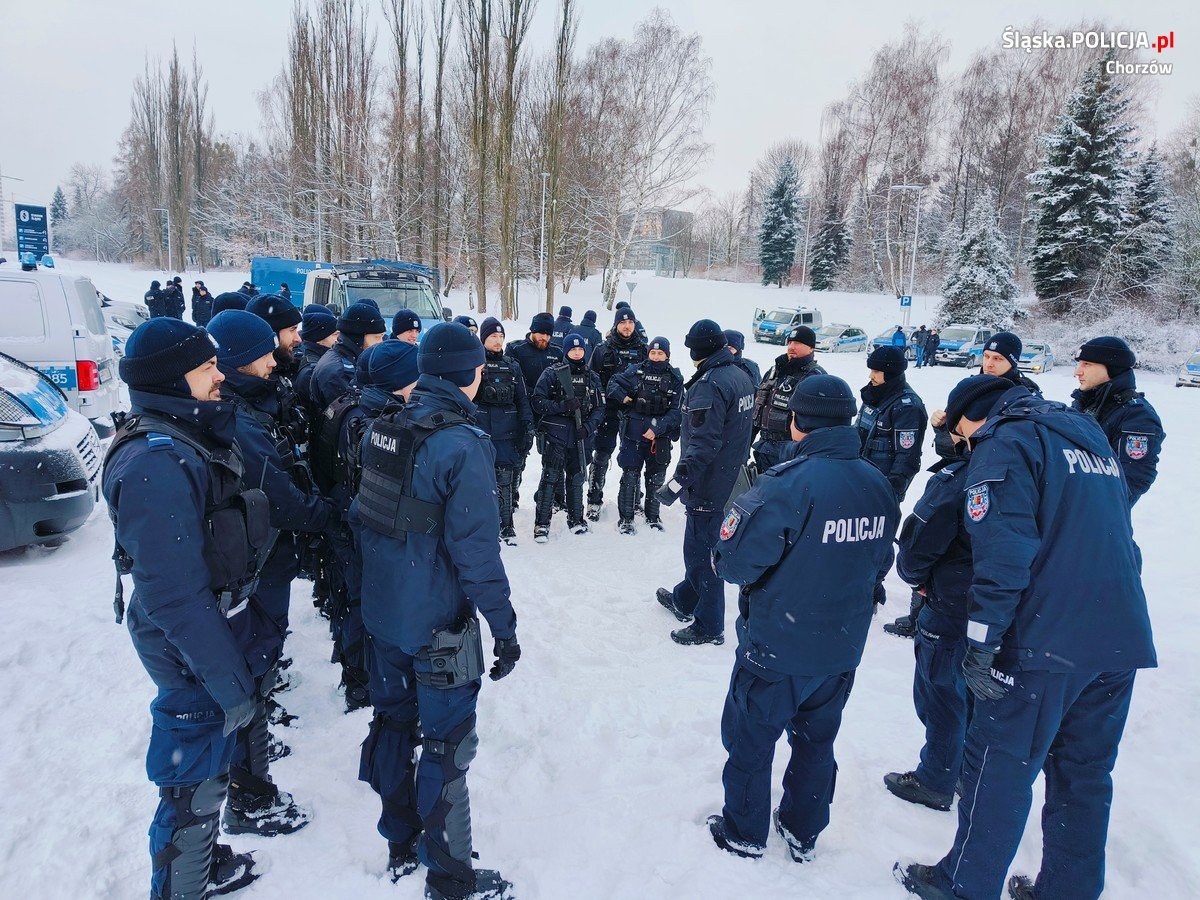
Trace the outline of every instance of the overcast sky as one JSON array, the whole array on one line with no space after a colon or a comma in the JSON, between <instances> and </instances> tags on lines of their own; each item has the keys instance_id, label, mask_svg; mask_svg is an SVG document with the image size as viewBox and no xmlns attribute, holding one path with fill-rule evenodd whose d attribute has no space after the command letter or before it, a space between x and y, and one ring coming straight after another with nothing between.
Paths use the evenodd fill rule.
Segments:
<instances>
[{"instance_id":1,"label":"overcast sky","mask_svg":"<svg viewBox=\"0 0 1200 900\"><path fill-rule=\"evenodd\" d=\"M1021 27L1040 17L1051 30L1065 30L1085 17L1152 34L1175 31L1176 48L1157 57L1176 66L1169 76L1129 76L1154 79L1159 95L1152 111L1157 138L1181 124L1190 98L1200 96L1200 4L1157 0L1012 0L1002 3L936 2L932 0L845 0L821 5L785 0L677 0L664 4L682 29L699 33L713 62L716 98L705 133L714 150L698 182L718 193L741 189L757 157L769 143L792 136L815 142L823 106L843 96L848 82L864 73L876 48L899 35L907 19L938 30L953 48L946 73L956 73L976 49L999 47L1006 25ZM107 0L6 0L0 22L0 174L25 179L2 181L5 199L46 204L75 161L110 166L128 119L131 88L148 55L153 62L168 55L173 40L186 58L197 47L209 82L209 105L220 133L255 132L258 114L256 96L280 70L288 32L292 0ZM650 6L633 0L581 0L580 51L603 36L628 37ZM541 0L531 40L540 49L552 44L556 3ZM376 2L364 2L383 37L385 27Z\"/></svg>"}]
</instances>

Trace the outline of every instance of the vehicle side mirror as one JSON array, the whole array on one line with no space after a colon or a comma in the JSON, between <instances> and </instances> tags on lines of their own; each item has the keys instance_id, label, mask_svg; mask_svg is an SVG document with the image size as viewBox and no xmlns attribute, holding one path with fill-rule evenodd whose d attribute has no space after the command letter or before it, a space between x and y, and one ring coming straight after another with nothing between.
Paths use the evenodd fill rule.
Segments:
<instances>
[{"instance_id":1,"label":"vehicle side mirror","mask_svg":"<svg viewBox=\"0 0 1200 900\"><path fill-rule=\"evenodd\" d=\"M448 322L453 320L453 315L452 311L449 307L443 306L442 311L443 320Z\"/></svg>"}]
</instances>

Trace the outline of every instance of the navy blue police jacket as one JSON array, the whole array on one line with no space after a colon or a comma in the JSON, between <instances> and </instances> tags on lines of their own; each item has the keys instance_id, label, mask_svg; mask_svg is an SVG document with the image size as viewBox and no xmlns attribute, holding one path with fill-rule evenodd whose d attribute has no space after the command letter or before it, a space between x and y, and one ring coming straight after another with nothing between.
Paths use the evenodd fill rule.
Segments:
<instances>
[{"instance_id":1,"label":"navy blue police jacket","mask_svg":"<svg viewBox=\"0 0 1200 900\"><path fill-rule=\"evenodd\" d=\"M869 384L860 390L862 404L856 424L862 439L862 456L879 469L893 486L898 498L902 498L921 465L922 446L928 419L923 402L902 375L879 386Z\"/></svg>"},{"instance_id":2,"label":"navy blue police jacket","mask_svg":"<svg viewBox=\"0 0 1200 900\"><path fill-rule=\"evenodd\" d=\"M626 411L622 431L623 437L632 441L642 440L646 430L654 430L656 440L676 441L680 434L682 418L683 379L681 373L667 361L655 362L648 360L628 367L610 378L605 397L611 406ZM646 409L646 402L638 403L638 399L654 403L660 394L666 410L658 414ZM653 393L647 389L646 374L661 382ZM633 402L625 403L627 397Z\"/></svg>"},{"instance_id":3,"label":"navy blue police jacket","mask_svg":"<svg viewBox=\"0 0 1200 900\"><path fill-rule=\"evenodd\" d=\"M348 461L351 450L350 441L353 435L357 435L360 441L370 421L377 417L389 403L403 404L402 398L373 384L362 389L357 404L348 410L342 420L339 431L337 456L339 461ZM348 511L353 498L350 484L340 479L329 492L329 496L342 516ZM354 447L354 453L359 453L359 447Z\"/></svg>"},{"instance_id":4,"label":"navy blue police jacket","mask_svg":"<svg viewBox=\"0 0 1200 900\"><path fill-rule=\"evenodd\" d=\"M1118 461L1096 421L1057 403L1030 396L1024 387L1013 388L1001 397L1000 411L975 433L964 501L966 524L973 549L974 570L967 635L972 645L999 651L995 666L1005 672L1013 669L1087 673L1129 670L1157 665L1150 622L1140 576L1140 558L1133 540L1125 479Z\"/></svg>"},{"instance_id":5,"label":"navy blue police jacket","mask_svg":"<svg viewBox=\"0 0 1200 900\"><path fill-rule=\"evenodd\" d=\"M1131 370L1120 374L1103 385L1090 391L1076 390L1072 395L1074 408L1091 416L1098 421L1119 461L1126 477L1130 506L1134 505L1155 481L1161 449L1165 436L1160 418L1154 408L1136 389L1135 374Z\"/></svg>"},{"instance_id":6,"label":"navy blue police jacket","mask_svg":"<svg viewBox=\"0 0 1200 900\"><path fill-rule=\"evenodd\" d=\"M356 364L361 351L356 345L347 340L344 336L340 336L337 342L320 359L315 365L309 381L309 394L315 409L322 411L350 388L354 377Z\"/></svg>"},{"instance_id":7,"label":"navy blue police jacket","mask_svg":"<svg viewBox=\"0 0 1200 900\"><path fill-rule=\"evenodd\" d=\"M571 318L559 316L555 320L551 337L551 344L561 349L565 337L572 332L574 327Z\"/></svg>"},{"instance_id":8,"label":"navy blue police jacket","mask_svg":"<svg viewBox=\"0 0 1200 900\"><path fill-rule=\"evenodd\" d=\"M434 631L457 625L479 611L497 640L515 637L516 617L510 601L510 587L499 552L499 527L493 447L486 433L471 424L442 427L419 446L413 468L412 496L444 507L444 529L442 535L403 533L401 538L383 534L363 525L355 499L349 515L362 554L362 616L370 634L412 655L430 645ZM448 411L473 420L476 408L456 385L435 376L420 375L408 405L417 418ZM370 429L363 441L370 441Z\"/></svg>"},{"instance_id":9,"label":"navy blue police jacket","mask_svg":"<svg viewBox=\"0 0 1200 900\"><path fill-rule=\"evenodd\" d=\"M567 361L550 367L543 372L536 385L531 398L532 411L539 417L538 429L545 433L548 439L563 446L572 447L576 444L574 413L566 413L564 405L567 399L561 385L560 373L564 368L570 370L573 378L582 374L587 384L585 395L580 397L583 402L581 409L582 422L586 435L584 442L585 452L590 453L593 438L605 416L605 405L598 375L588 368L585 361L573 362Z\"/></svg>"},{"instance_id":10,"label":"navy blue police jacket","mask_svg":"<svg viewBox=\"0 0 1200 900\"><path fill-rule=\"evenodd\" d=\"M133 593L127 609L127 625L137 652L155 683L162 689L183 688L194 678L227 712L247 700L256 689L244 651L230 622L219 610L210 585L210 572L203 555L205 507L210 488L209 467L191 446L165 435L138 435L117 449L105 467L101 485L107 502L116 514L116 539L133 560ZM182 430L195 434L198 442L218 449L234 446L234 411L231 404L163 396L130 389L132 414L151 412L171 417Z\"/></svg>"},{"instance_id":11,"label":"navy blue police jacket","mask_svg":"<svg viewBox=\"0 0 1200 900\"><path fill-rule=\"evenodd\" d=\"M528 334L525 338L510 342L506 347L506 354L517 361L521 368L528 393L531 395L541 375L548 367L564 360L561 348L548 343L546 350L539 350L529 339Z\"/></svg>"},{"instance_id":12,"label":"navy blue police jacket","mask_svg":"<svg viewBox=\"0 0 1200 900\"><path fill-rule=\"evenodd\" d=\"M511 467L518 463L517 447L533 429L533 414L521 367L517 361L502 353L494 353L489 351L480 388L476 396L477 418L478 425L488 433L496 447L497 465ZM496 403L487 402L487 390L489 380L497 384L512 381L512 398L510 402ZM507 375L497 367L502 367L508 371Z\"/></svg>"},{"instance_id":13,"label":"navy blue police jacket","mask_svg":"<svg viewBox=\"0 0 1200 900\"><path fill-rule=\"evenodd\" d=\"M271 526L282 530L273 551L265 563L260 577L271 584L294 579L298 569L298 558L291 532L324 532L338 519L333 507L316 493L305 493L297 486L277 448L276 438L256 414L274 419L279 413L276 385L269 380L247 375L220 364L225 380L221 386L222 396L232 401L236 409L235 434L244 456L245 474L244 487L262 489L268 498Z\"/></svg>"},{"instance_id":14,"label":"navy blue police jacket","mask_svg":"<svg viewBox=\"0 0 1200 900\"><path fill-rule=\"evenodd\" d=\"M759 476L752 488L736 500L722 526L713 554L714 569L723 580L746 587L739 606L739 659L750 667L792 675L829 675L852 671L860 662L874 610L874 586L885 576L893 561L892 538L899 520L898 504L883 474L861 458L857 432L849 425L811 431L797 446L796 455Z\"/></svg>"},{"instance_id":15,"label":"navy blue police jacket","mask_svg":"<svg viewBox=\"0 0 1200 900\"><path fill-rule=\"evenodd\" d=\"M933 474L926 484L925 491L903 524L898 542L896 569L901 578L911 586L926 588L926 602L935 612L965 624L973 572L971 542L966 530L963 498L966 485L969 455L940 460L930 470Z\"/></svg>"},{"instance_id":16,"label":"navy blue police jacket","mask_svg":"<svg viewBox=\"0 0 1200 900\"><path fill-rule=\"evenodd\" d=\"M628 339L613 331L591 356L589 366L600 376L601 390L606 392L610 380L612 376L627 369L629 365L636 364L646 360L648 355L648 347L646 342L635 330Z\"/></svg>"},{"instance_id":17,"label":"navy blue police jacket","mask_svg":"<svg viewBox=\"0 0 1200 900\"><path fill-rule=\"evenodd\" d=\"M681 497L689 512L720 512L730 496L742 465L746 463L750 447L755 387L746 373L736 365L728 348L723 348L700 362L696 374L688 381L682 411L681 456L673 478L682 488Z\"/></svg>"},{"instance_id":18,"label":"navy blue police jacket","mask_svg":"<svg viewBox=\"0 0 1200 900\"><path fill-rule=\"evenodd\" d=\"M604 337L598 329L591 325L582 322L574 327L574 331L582 336L585 341L586 350L585 361L590 362L591 357L599 346L603 343Z\"/></svg>"},{"instance_id":19,"label":"navy blue police jacket","mask_svg":"<svg viewBox=\"0 0 1200 900\"><path fill-rule=\"evenodd\" d=\"M742 352L735 355L735 364L744 370L750 378L756 388L761 384L762 378L761 370L757 363L753 360L746 358Z\"/></svg>"},{"instance_id":20,"label":"navy blue police jacket","mask_svg":"<svg viewBox=\"0 0 1200 900\"><path fill-rule=\"evenodd\" d=\"M329 348L313 341L302 341L299 366L297 373L293 381L295 391L300 400L307 405L312 406L311 381L316 365L324 355L328 352Z\"/></svg>"}]
</instances>

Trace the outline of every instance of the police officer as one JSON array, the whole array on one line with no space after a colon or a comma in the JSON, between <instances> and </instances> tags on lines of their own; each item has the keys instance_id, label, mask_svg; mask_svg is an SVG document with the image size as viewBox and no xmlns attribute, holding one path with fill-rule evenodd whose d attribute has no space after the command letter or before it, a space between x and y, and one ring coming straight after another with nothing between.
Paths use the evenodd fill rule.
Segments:
<instances>
[{"instance_id":1,"label":"police officer","mask_svg":"<svg viewBox=\"0 0 1200 900\"><path fill-rule=\"evenodd\" d=\"M193 285L191 301L192 317L195 324L202 327L206 325L213 315L212 308L214 299L203 281L197 280Z\"/></svg>"},{"instance_id":2,"label":"police officer","mask_svg":"<svg viewBox=\"0 0 1200 900\"><path fill-rule=\"evenodd\" d=\"M606 393L612 376L646 360L648 352L646 342L635 331L636 316L630 308L615 311L613 329L605 340L591 355L591 367L599 376L602 395ZM598 521L603 500L603 490L611 457L616 447L623 409L620 405L608 403L601 423L595 435L595 445L591 465L587 502L587 518L591 521Z\"/></svg>"},{"instance_id":3,"label":"police officer","mask_svg":"<svg viewBox=\"0 0 1200 900\"><path fill-rule=\"evenodd\" d=\"M311 380L316 364L337 341L339 334L337 327L337 317L323 308L307 308L303 311L299 334L301 341L298 370L293 385L298 396L308 409L310 423L315 423L320 415L320 410L316 410L311 401Z\"/></svg>"},{"instance_id":4,"label":"police officer","mask_svg":"<svg viewBox=\"0 0 1200 900\"><path fill-rule=\"evenodd\" d=\"M709 832L719 847L738 856L756 858L763 854L772 817L770 810L772 761L777 740L786 729L793 752L783 780L783 799L773 815L774 825L797 863L810 859L817 839L828 824L837 768L832 749L866 640L873 609L873 587L892 565L891 540L900 517L894 494L883 475L860 458L859 438L850 424L857 408L848 384L832 375L814 375L802 381L791 395L791 437L799 443L793 457L760 475L753 487L736 501L720 528L720 538L713 550L713 566L722 579L741 586L737 630L739 644L722 719L722 742L729 755L722 774L726 801L721 814L708 817Z\"/></svg>"},{"instance_id":5,"label":"police officer","mask_svg":"<svg viewBox=\"0 0 1200 900\"><path fill-rule=\"evenodd\" d=\"M262 492L241 493L241 454L234 439L233 407L219 401L221 381L212 340L203 329L167 317L141 324L129 337L119 374L129 387L132 412L115 434L105 463L102 486L114 523L118 558L132 575L134 589L128 610L128 628L140 659L158 691L151 705L152 726L146 761L148 778L159 787L160 801L150 828L151 898L202 900L211 886L245 884L254 879L250 854L234 854L227 845L215 845L220 810L226 796L236 731L251 721L258 703L249 647L242 645L240 621L258 615L246 602L271 533Z\"/></svg>"},{"instance_id":6,"label":"police officer","mask_svg":"<svg viewBox=\"0 0 1200 900\"><path fill-rule=\"evenodd\" d=\"M144 295L144 302L148 309L151 318L165 317L169 317L165 295L158 280L152 280L149 289Z\"/></svg>"},{"instance_id":7,"label":"police officer","mask_svg":"<svg viewBox=\"0 0 1200 900\"><path fill-rule=\"evenodd\" d=\"M594 310L587 310L584 314L580 324L573 329L582 336L587 343L587 358L589 362L593 353L604 342L604 337L596 326L597 314Z\"/></svg>"},{"instance_id":8,"label":"police officer","mask_svg":"<svg viewBox=\"0 0 1200 900\"><path fill-rule=\"evenodd\" d=\"M213 316L227 309L232 309L245 310L250 298L246 295L240 292L224 292L216 297L213 303Z\"/></svg>"},{"instance_id":9,"label":"police officer","mask_svg":"<svg viewBox=\"0 0 1200 900\"><path fill-rule=\"evenodd\" d=\"M564 338L565 362L554 365L544 371L536 384L530 403L538 418L538 430L543 435L542 474L536 498L534 538L537 543L547 543L556 486L565 473L568 528L576 534L583 534L589 531L583 508L583 485L586 462L595 435L605 414L605 405L599 376L587 366L584 338L572 332Z\"/></svg>"},{"instance_id":10,"label":"police officer","mask_svg":"<svg viewBox=\"0 0 1200 900\"><path fill-rule=\"evenodd\" d=\"M1117 457L1095 422L992 375L960 381L947 404L948 425L972 444L964 506L974 565L963 672L975 702L966 740L957 833L951 850L936 866L896 866L896 874L910 891L924 897L998 897L1027 821L1034 779L1044 772L1047 800L1042 812L1043 860L1036 882L1018 875L1009 883L1012 896L1097 898L1104 883L1104 853L1112 794L1111 773L1130 704L1136 670L1157 665L1137 551L1132 535L1127 489Z\"/></svg>"},{"instance_id":11,"label":"police officer","mask_svg":"<svg viewBox=\"0 0 1200 900\"><path fill-rule=\"evenodd\" d=\"M551 344L562 349L564 338L573 331L573 325L572 318L573 312L570 306L562 305L558 312L558 317L554 320L553 329L550 341Z\"/></svg>"},{"instance_id":12,"label":"police officer","mask_svg":"<svg viewBox=\"0 0 1200 900\"><path fill-rule=\"evenodd\" d=\"M933 473L913 513L906 518L900 532L896 566L899 576L914 589L916 621L907 635L915 638L915 665L913 695L916 712L926 731L918 767L914 771L889 773L884 779L887 790L904 800L939 810L949 810L961 771L963 746L968 714L967 692L960 667L966 650L967 611L972 574L970 537L966 529L963 502L969 458L966 442L956 435L952 437L959 452L953 457L940 459L929 471ZM891 633L899 633L898 622L884 627Z\"/></svg>"},{"instance_id":13,"label":"police officer","mask_svg":"<svg viewBox=\"0 0 1200 900\"><path fill-rule=\"evenodd\" d=\"M324 355L316 365L310 380L310 394L314 407L322 410L347 391L351 384L358 356L366 348L372 346L383 340L385 329L383 318L376 307L363 301L359 301L349 306L337 321L339 336L330 351Z\"/></svg>"},{"instance_id":14,"label":"police officer","mask_svg":"<svg viewBox=\"0 0 1200 900\"><path fill-rule=\"evenodd\" d=\"M389 841L389 868L396 879L415 871L418 860L427 866L426 898L498 898L509 886L496 871L472 869L471 815L465 775L478 747L475 710L484 663L476 611L484 614L494 639L493 681L510 673L521 656L508 580L500 557L492 444L484 432L470 424L476 410L471 401L479 387L486 353L477 339L457 323L439 323L425 336L417 358L421 373L408 405L373 421L363 445L363 481L350 513L363 556L363 616L371 641L371 694L376 712L363 748L359 779L368 782L383 801L378 830ZM415 767L417 746L424 748Z\"/></svg>"},{"instance_id":15,"label":"police officer","mask_svg":"<svg viewBox=\"0 0 1200 900\"><path fill-rule=\"evenodd\" d=\"M395 313L392 320L391 337L414 345L418 343L422 328L422 323L418 314L411 309L403 308Z\"/></svg>"},{"instance_id":16,"label":"police officer","mask_svg":"<svg viewBox=\"0 0 1200 900\"><path fill-rule=\"evenodd\" d=\"M671 443L678 439L682 418L680 409L683 392L683 377L670 363L670 342L664 337L655 337L649 346L647 360L612 376L606 393L609 406L624 410L618 461L622 474L618 496L619 532L629 534L636 533L633 521L643 467L645 471L645 514L647 525L661 532L660 502L656 495L663 482L671 460Z\"/></svg>"},{"instance_id":17,"label":"police officer","mask_svg":"<svg viewBox=\"0 0 1200 900\"><path fill-rule=\"evenodd\" d=\"M648 343L648 334L643 324L635 318L635 329L637 333L643 341ZM615 303L614 310L629 309L631 308L628 301L619 301Z\"/></svg>"},{"instance_id":18,"label":"police officer","mask_svg":"<svg viewBox=\"0 0 1200 900\"><path fill-rule=\"evenodd\" d=\"M260 704L250 725L239 734L231 771L229 799L222 822L227 833L253 833L265 836L291 833L309 823L312 813L295 803L290 794L280 791L270 778L267 751L268 696L274 687L288 627L291 584L299 570L295 532L325 533L338 525L332 506L313 491L301 489L293 472L297 464L290 438L280 424L278 392L270 377L275 365L275 337L268 323L247 311L230 310L220 313L210 322L210 331L218 346L218 365L224 378L220 394L235 406L235 433L246 455L245 484L263 489L269 501L271 524L281 532L262 570L252 602L266 614L267 622L253 637L257 649L251 669L259 688Z\"/></svg>"},{"instance_id":19,"label":"police officer","mask_svg":"<svg viewBox=\"0 0 1200 900\"><path fill-rule=\"evenodd\" d=\"M1072 395L1073 407L1096 419L1117 456L1125 475L1131 507L1150 488L1157 476L1157 466L1165 433L1156 410L1137 389L1133 368L1136 363L1135 355L1125 342L1117 337L1106 336L1092 339L1081 346L1075 358L1077 362L1075 374L1080 386Z\"/></svg>"},{"instance_id":20,"label":"police officer","mask_svg":"<svg viewBox=\"0 0 1200 900\"><path fill-rule=\"evenodd\" d=\"M481 385L475 399L479 410L478 422L491 438L495 450L497 493L500 519L500 537L507 545L516 546L516 533L513 523L513 489L520 453L533 429L533 416L520 364L504 353L504 328L496 318L487 317L478 333L487 355Z\"/></svg>"},{"instance_id":21,"label":"police officer","mask_svg":"<svg viewBox=\"0 0 1200 900\"><path fill-rule=\"evenodd\" d=\"M521 368L527 392L531 396L540 376L550 366L563 361L561 346L552 346L551 339L554 327L554 318L545 312L533 315L526 337L510 342L506 348L506 354L516 361ZM519 491L528 457L534 445L535 429L527 433L525 444L519 448L519 459L514 471L513 502L514 510L519 504Z\"/></svg>"},{"instance_id":22,"label":"police officer","mask_svg":"<svg viewBox=\"0 0 1200 900\"><path fill-rule=\"evenodd\" d=\"M462 315L454 317L453 321L463 325L474 335L478 335L479 328L475 319L466 315Z\"/></svg>"},{"instance_id":23,"label":"police officer","mask_svg":"<svg viewBox=\"0 0 1200 900\"><path fill-rule=\"evenodd\" d=\"M716 322L702 318L693 325L684 340L698 369L684 387L681 457L670 480L658 491L660 501L670 506L682 494L687 514L683 548L685 576L673 589L658 588L657 600L680 621L692 623L671 633L672 640L683 645L724 643L724 588L711 566L710 554L717 541L726 504L749 452L755 387L727 349L724 333Z\"/></svg>"},{"instance_id":24,"label":"police officer","mask_svg":"<svg viewBox=\"0 0 1200 900\"><path fill-rule=\"evenodd\" d=\"M866 358L871 381L859 391L863 404L856 421L862 442L862 455L886 476L900 502L920 466L922 445L928 420L923 401L908 384L904 372L908 365L903 350L897 347L885 346L876 349Z\"/></svg>"},{"instance_id":25,"label":"police officer","mask_svg":"<svg viewBox=\"0 0 1200 900\"><path fill-rule=\"evenodd\" d=\"M274 352L276 366L273 375L276 379L287 378L289 390L300 366L297 351L301 344L300 327L303 321L301 311L289 301L276 294L261 294L251 299L245 310L257 316L268 323L276 335L276 348Z\"/></svg>"},{"instance_id":26,"label":"police officer","mask_svg":"<svg viewBox=\"0 0 1200 900\"><path fill-rule=\"evenodd\" d=\"M754 459L759 472L763 472L784 459L784 452L790 441L789 425L791 414L789 406L790 398L797 385L806 378L826 372L817 362L814 350L817 335L810 327L801 325L790 330L787 335L785 353L776 358L774 365L760 382L755 382L754 426L756 430L756 439L753 445Z\"/></svg>"},{"instance_id":27,"label":"police officer","mask_svg":"<svg viewBox=\"0 0 1200 900\"><path fill-rule=\"evenodd\" d=\"M751 380L756 386L762 383L762 379L760 368L756 362L744 357L745 337L742 332L731 329L724 329L728 348L735 358L735 363L745 371L750 376Z\"/></svg>"},{"instance_id":28,"label":"police officer","mask_svg":"<svg viewBox=\"0 0 1200 900\"><path fill-rule=\"evenodd\" d=\"M1023 385L1032 393L1041 395L1041 389L1034 381L1021 373L1019 369L1019 364L1024 344L1017 335L1009 331L1001 331L991 336L984 350L981 361L981 373L1003 377L1016 384Z\"/></svg>"}]
</instances>

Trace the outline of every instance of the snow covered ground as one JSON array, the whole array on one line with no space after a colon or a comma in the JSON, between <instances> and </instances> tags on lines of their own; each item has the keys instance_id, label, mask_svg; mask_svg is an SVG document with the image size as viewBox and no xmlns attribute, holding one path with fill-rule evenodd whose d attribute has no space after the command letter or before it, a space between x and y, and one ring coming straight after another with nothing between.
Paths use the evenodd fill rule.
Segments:
<instances>
[{"instance_id":1,"label":"snow covered ground","mask_svg":"<svg viewBox=\"0 0 1200 900\"><path fill-rule=\"evenodd\" d=\"M888 583L890 601L873 628L837 746L840 771L831 822L810 865L794 865L774 835L762 861L739 860L715 849L702 823L721 807L719 719L735 646L681 648L668 639L675 622L653 600L655 587L672 585L681 575L682 510L664 509L667 533L616 534L614 466L602 520L590 536L570 535L560 514L545 547L532 543L531 483L517 518L521 546L504 550L524 655L514 675L499 683L485 681L479 704L480 753L471 771L475 843L483 865L500 868L524 900L694 898L901 898L889 871L897 858L934 862L950 847L956 816L907 805L885 792L882 775L915 766L922 733L911 704L912 644L881 633L882 622L906 610L908 591L894 576ZM112 532L103 507L58 551L35 549L0 554L5 639L0 644L0 729L6 750L0 757L0 897L144 898L149 875L145 833L157 796L143 769L152 690L123 629L112 622ZM1176 390L1170 376L1142 375L1140 385L1160 411L1168 436L1158 482L1133 513L1162 667L1140 674L1118 766L1108 852L1108 897L1192 898L1200 878L1200 820L1195 762L1200 730L1196 683L1200 569L1193 530L1200 490L1195 448L1200 439L1200 391ZM357 778L359 744L367 732L369 712L343 715L323 620L313 614L307 582L296 582L289 649L304 680L284 701L300 722L279 732L295 753L273 767L276 781L316 811L313 824L291 837L232 842L258 851L271 870L240 898L418 898L421 875L393 886L383 874L387 847L375 830L378 800ZM873 336L899 321L894 298L842 294L804 294L739 284L663 279L639 272L633 305L649 331L674 341L676 366L692 371L681 340L690 322L705 316L748 333L754 307L791 301L819 306L826 321L859 325ZM114 299L139 299L154 274L119 266L64 262L59 268L87 274ZM937 368L910 372L910 381L934 409L963 371ZM1013 870L1035 873L1040 854L1039 793ZM857 388L867 381L863 354L823 355L822 364ZM598 302L599 278L591 278L563 298L577 313L595 307L603 330L612 320ZM1074 384L1069 363L1038 379L1049 398L1067 399ZM215 294L241 284L245 272L202 275ZM916 297L913 324L932 320L937 298ZM779 348L750 343L747 353L766 367ZM788 747L782 741L776 763L776 798ZM922 489L922 472L903 506L908 513ZM731 638L735 592L727 590ZM534 311L528 285L523 325ZM466 300L461 292L450 299L456 313Z\"/></svg>"}]
</instances>

